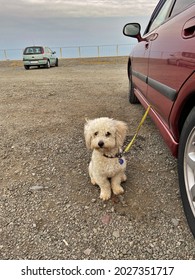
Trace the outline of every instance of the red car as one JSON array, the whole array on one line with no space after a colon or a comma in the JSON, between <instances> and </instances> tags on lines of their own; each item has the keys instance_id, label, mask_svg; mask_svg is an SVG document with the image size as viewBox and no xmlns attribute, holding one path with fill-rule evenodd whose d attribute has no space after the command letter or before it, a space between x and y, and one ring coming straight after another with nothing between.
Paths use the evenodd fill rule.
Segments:
<instances>
[{"instance_id":1,"label":"red car","mask_svg":"<svg viewBox=\"0 0 195 280\"><path fill-rule=\"evenodd\" d=\"M161 134L173 155L178 158L178 170L180 190L184 208L188 223L193 234L195 237L195 0L160 0L155 9L151 17L143 36L140 32L141 28L139 23L129 23L125 25L123 31L124 35L138 39L138 43L133 49L128 61L129 95L129 100L132 104L140 102L145 108L149 105L151 105L150 115L157 126Z\"/></svg>"}]
</instances>

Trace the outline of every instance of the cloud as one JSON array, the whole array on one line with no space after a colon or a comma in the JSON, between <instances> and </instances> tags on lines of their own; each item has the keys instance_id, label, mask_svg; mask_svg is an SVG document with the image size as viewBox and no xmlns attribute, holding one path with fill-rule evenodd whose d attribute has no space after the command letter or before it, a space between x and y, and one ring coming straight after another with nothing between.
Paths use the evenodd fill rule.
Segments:
<instances>
[{"instance_id":1,"label":"cloud","mask_svg":"<svg viewBox=\"0 0 195 280\"><path fill-rule=\"evenodd\" d=\"M147 18L151 13L158 0L69 0L0 0L1 9L0 10L1 25L0 32L0 50L6 48L19 48L29 44L39 43L52 46L83 45L123 43L128 38L122 35L122 28L124 24L130 21L139 21L143 18Z\"/></svg>"},{"instance_id":2,"label":"cloud","mask_svg":"<svg viewBox=\"0 0 195 280\"><path fill-rule=\"evenodd\" d=\"M47 17L105 17L124 16L147 15L151 14L151 13L158 1L158 0L98 0L52 0L54 1L46 0L8 0L0 0L0 4L4 7L0 12L0 14L5 15L28 18L29 17L39 18L42 17L46 18Z\"/></svg>"}]
</instances>

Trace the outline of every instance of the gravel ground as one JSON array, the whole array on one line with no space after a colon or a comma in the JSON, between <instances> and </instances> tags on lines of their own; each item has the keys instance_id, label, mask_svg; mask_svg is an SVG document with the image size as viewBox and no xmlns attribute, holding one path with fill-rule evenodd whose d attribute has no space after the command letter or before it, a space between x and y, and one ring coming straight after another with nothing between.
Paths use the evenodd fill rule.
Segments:
<instances>
[{"instance_id":1,"label":"gravel ground","mask_svg":"<svg viewBox=\"0 0 195 280\"><path fill-rule=\"evenodd\" d=\"M189 230L183 210L178 186L177 169L176 159L172 157L153 123L148 117L141 130L136 142L126 157L128 162L127 171L128 180L123 184L125 191L124 195L117 197L112 197L108 202L104 202L99 199L99 188L91 185L87 169L90 158L90 153L85 146L83 132L85 117L92 118L103 116L111 117L128 122L129 129L126 144L130 141L144 112L143 108L139 105L129 105L128 100L128 82L126 72L126 66L127 58L117 58L81 59L72 59L60 60L59 68L25 70L20 62L0 62L0 155L1 159L0 166L0 259L195 259L195 241Z\"/></svg>"}]
</instances>

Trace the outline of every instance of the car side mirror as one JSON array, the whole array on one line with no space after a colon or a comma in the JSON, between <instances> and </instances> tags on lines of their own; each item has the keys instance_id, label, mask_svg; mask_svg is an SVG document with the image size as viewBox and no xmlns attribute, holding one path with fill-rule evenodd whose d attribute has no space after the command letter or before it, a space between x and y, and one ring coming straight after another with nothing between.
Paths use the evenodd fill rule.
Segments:
<instances>
[{"instance_id":1,"label":"car side mirror","mask_svg":"<svg viewBox=\"0 0 195 280\"><path fill-rule=\"evenodd\" d=\"M56 51L53 51L52 54L56 54Z\"/></svg>"},{"instance_id":2,"label":"car side mirror","mask_svg":"<svg viewBox=\"0 0 195 280\"><path fill-rule=\"evenodd\" d=\"M143 39L141 36L141 27L139 23L129 23L125 25L123 29L123 34L126 36L134 38L138 38L137 39L139 42L144 40Z\"/></svg>"}]
</instances>

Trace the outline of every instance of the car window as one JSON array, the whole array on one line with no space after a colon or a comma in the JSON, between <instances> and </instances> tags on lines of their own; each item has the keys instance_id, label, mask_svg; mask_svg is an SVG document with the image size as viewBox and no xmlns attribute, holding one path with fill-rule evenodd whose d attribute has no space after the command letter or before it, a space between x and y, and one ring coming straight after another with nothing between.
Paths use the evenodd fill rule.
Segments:
<instances>
[{"instance_id":1,"label":"car window","mask_svg":"<svg viewBox=\"0 0 195 280\"><path fill-rule=\"evenodd\" d=\"M29 47L25 49L24 54L41 54L42 52L42 48L40 47Z\"/></svg>"},{"instance_id":2,"label":"car window","mask_svg":"<svg viewBox=\"0 0 195 280\"><path fill-rule=\"evenodd\" d=\"M168 0L166 1L165 1L162 7L159 11L155 18L152 21L148 30L148 32L153 30L157 28L160 25L166 20L170 13L173 2L173 0Z\"/></svg>"},{"instance_id":3,"label":"car window","mask_svg":"<svg viewBox=\"0 0 195 280\"><path fill-rule=\"evenodd\" d=\"M189 6L190 5L194 3L195 5L195 0L184 0L186 1L182 0L177 0L175 3L175 4L172 11L171 16L173 16L179 13Z\"/></svg>"},{"instance_id":4,"label":"car window","mask_svg":"<svg viewBox=\"0 0 195 280\"><path fill-rule=\"evenodd\" d=\"M46 49L46 53L50 53L50 50L47 46Z\"/></svg>"}]
</instances>

